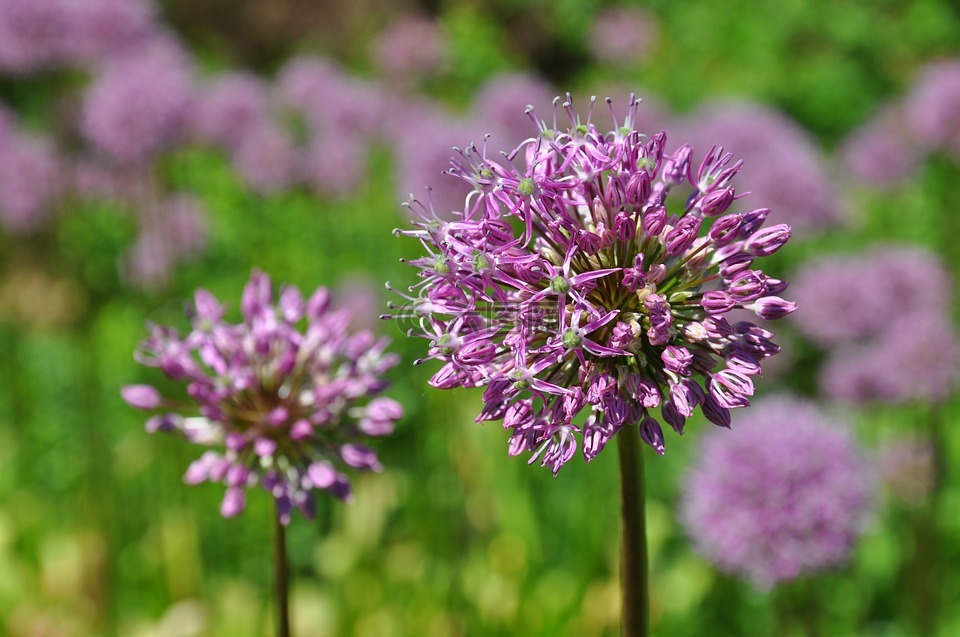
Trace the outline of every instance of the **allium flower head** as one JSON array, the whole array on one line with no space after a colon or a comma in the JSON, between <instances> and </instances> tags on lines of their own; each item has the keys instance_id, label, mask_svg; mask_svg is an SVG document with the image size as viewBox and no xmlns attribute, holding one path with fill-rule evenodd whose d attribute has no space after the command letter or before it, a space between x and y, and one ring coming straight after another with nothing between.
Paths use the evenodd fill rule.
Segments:
<instances>
[{"instance_id":1,"label":"allium flower head","mask_svg":"<svg viewBox=\"0 0 960 637\"><path fill-rule=\"evenodd\" d=\"M220 512L227 518L239 514L245 506L245 488L259 484L274 497L283 522L288 524L294 506L309 518L314 514L316 489L325 490L342 500L351 497L345 467L377 471L382 468L374 451L361 443L365 438L390 434L403 409L390 398L374 397L388 386L380 376L397 362L397 357L384 351L388 341L375 338L370 331L349 332L350 314L331 308L328 291L322 287L306 300L295 286L284 287L275 299L268 276L255 270L241 300L242 322L234 325L224 320L225 309L208 291L198 289L191 312L193 329L182 339L175 329L153 325L137 353L140 363L159 368L170 378L185 384L189 402L177 402L164 397L151 385L124 386L122 397L133 407L161 412L147 420L146 430L178 432L191 442L220 449L207 451L189 466L184 479L189 485L207 481L224 483L227 488Z\"/></svg>"},{"instance_id":2,"label":"allium flower head","mask_svg":"<svg viewBox=\"0 0 960 637\"><path fill-rule=\"evenodd\" d=\"M849 556L869 514L873 500L870 476L850 432L832 421L812 404L783 396L760 403L737 420L732 431L707 435L693 467L686 477L680 515L699 551L720 569L746 578L762 589L838 565Z\"/></svg>"},{"instance_id":3,"label":"allium flower head","mask_svg":"<svg viewBox=\"0 0 960 637\"><path fill-rule=\"evenodd\" d=\"M647 58L653 50L658 38L658 26L655 16L643 10L633 7L608 7L599 12L589 30L588 42L589 50L601 62L611 64L627 64Z\"/></svg>"},{"instance_id":4,"label":"allium flower head","mask_svg":"<svg viewBox=\"0 0 960 637\"><path fill-rule=\"evenodd\" d=\"M956 115L960 106L960 59L948 59L929 64L922 70L905 99L905 121L918 140L927 150L945 150L960 158L960 121Z\"/></svg>"},{"instance_id":5,"label":"allium flower head","mask_svg":"<svg viewBox=\"0 0 960 637\"><path fill-rule=\"evenodd\" d=\"M430 384L442 388L485 386L483 410L477 421L500 420L511 432L510 455L526 452L556 473L579 447L590 461L623 426L639 426L644 441L663 453L662 419L679 433L698 405L713 423L727 427L731 409L748 405L761 360L778 352L771 333L748 322L729 323L723 315L734 308L746 308L765 318L777 318L794 311L794 304L779 297L787 284L752 268L755 260L778 250L791 236L786 224L763 228L767 208L736 215L725 212L738 195L732 182L741 165L721 148L712 147L697 165L687 144L668 155L664 133L646 137L633 127L640 101L632 98L626 119L607 135L577 117L567 96L568 129L557 128L538 121L539 134L521 144L502 164L487 158L487 150L472 146L454 156L451 173L471 189L462 210L438 214L431 205L411 204L420 217L415 229L396 232L418 239L429 254L413 261L422 278L399 317L415 318L415 332L430 340L429 358L445 362Z\"/></svg>"},{"instance_id":6,"label":"allium flower head","mask_svg":"<svg viewBox=\"0 0 960 637\"><path fill-rule=\"evenodd\" d=\"M187 55L172 41L159 41L134 55L110 62L89 89L84 98L81 126L82 132L95 148L116 162L140 162L165 149L178 139L184 128L193 96L191 71Z\"/></svg>"}]
</instances>

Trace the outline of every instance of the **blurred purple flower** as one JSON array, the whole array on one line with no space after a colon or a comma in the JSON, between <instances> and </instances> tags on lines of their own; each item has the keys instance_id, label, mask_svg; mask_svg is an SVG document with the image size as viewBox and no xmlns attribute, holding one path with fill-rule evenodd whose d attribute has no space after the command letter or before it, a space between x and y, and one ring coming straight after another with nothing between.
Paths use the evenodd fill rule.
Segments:
<instances>
[{"instance_id":1,"label":"blurred purple flower","mask_svg":"<svg viewBox=\"0 0 960 637\"><path fill-rule=\"evenodd\" d=\"M904 101L905 121L919 142L929 150L945 150L960 158L960 108L960 59L948 59L932 63L923 68L908 93Z\"/></svg>"},{"instance_id":2,"label":"blurred purple flower","mask_svg":"<svg viewBox=\"0 0 960 637\"><path fill-rule=\"evenodd\" d=\"M188 57L173 41L161 40L134 55L109 62L88 90L84 100L81 122L81 131L95 148L115 162L141 162L166 149L179 139L186 123L193 96L191 70Z\"/></svg>"},{"instance_id":3,"label":"blurred purple flower","mask_svg":"<svg viewBox=\"0 0 960 637\"><path fill-rule=\"evenodd\" d=\"M299 57L288 61L280 71L277 82L279 92L287 104L303 116L311 133L315 135L334 134L354 134L361 138L370 138L382 129L382 118L387 101L377 85L354 77L333 63L321 58Z\"/></svg>"},{"instance_id":4,"label":"blurred purple flower","mask_svg":"<svg viewBox=\"0 0 960 637\"><path fill-rule=\"evenodd\" d=\"M343 198L356 193L356 189L365 175L366 170L367 149L361 142L346 134L330 134L314 137L304 151L300 167L301 176L316 192L338 198Z\"/></svg>"},{"instance_id":5,"label":"blurred purple flower","mask_svg":"<svg viewBox=\"0 0 960 637\"><path fill-rule=\"evenodd\" d=\"M784 396L762 401L736 419L732 431L708 433L685 480L680 516L698 551L723 571L743 577L761 589L842 564L850 555L870 513L873 499L871 479L851 432L831 420L813 404Z\"/></svg>"},{"instance_id":6,"label":"blurred purple flower","mask_svg":"<svg viewBox=\"0 0 960 637\"><path fill-rule=\"evenodd\" d=\"M28 233L40 227L51 213L53 204L63 189L61 168L54 147L46 140L14 131L11 123L7 131L3 132L4 125L0 122L0 224L6 231L17 234Z\"/></svg>"},{"instance_id":7,"label":"blurred purple flower","mask_svg":"<svg viewBox=\"0 0 960 637\"><path fill-rule=\"evenodd\" d=\"M385 81L389 83L404 83L434 74L442 69L448 61L447 46L444 36L435 20L416 16L405 16L390 22L389 26L375 39L372 53L374 61Z\"/></svg>"},{"instance_id":8,"label":"blurred purple flower","mask_svg":"<svg viewBox=\"0 0 960 637\"><path fill-rule=\"evenodd\" d=\"M133 407L158 406L160 413L147 420L146 430L178 432L190 442L223 450L206 450L187 470L184 479L187 483L218 482L227 486L220 513L228 518L244 510L247 487L259 485L274 497L282 523L288 524L294 507L311 519L315 511L315 490L326 490L339 499L350 500L350 486L344 468L379 471L381 466L374 451L363 444L368 437L388 435L402 414L401 406L389 398L375 397L389 385L380 376L397 362L397 356L385 353L386 339L377 339L368 331L350 332L351 315L331 307L327 290L321 287L306 300L295 286L285 286L275 298L268 276L255 270L241 298L242 323L232 324L224 320L225 308L206 290L197 290L191 314L193 328L183 339L173 328L151 325L149 337L139 347L136 358L144 365L160 368L171 380L184 383L188 400L178 400L145 394L143 386L127 386L122 393Z\"/></svg>"},{"instance_id":9,"label":"blurred purple flower","mask_svg":"<svg viewBox=\"0 0 960 637\"><path fill-rule=\"evenodd\" d=\"M842 214L824 156L807 131L781 113L757 103L714 103L702 107L682 125L696 150L707 149L717 142L744 159L743 179L750 184L750 192L772 209L771 221L789 223L797 232L807 234L837 225L841 220Z\"/></svg>"},{"instance_id":10,"label":"blurred purple flower","mask_svg":"<svg viewBox=\"0 0 960 637\"><path fill-rule=\"evenodd\" d=\"M536 76L524 73L511 72L494 76L487 81L474 96L469 117L481 128L492 136L498 145L506 149L513 149L525 139L531 136L529 121L521 115L529 104L541 112L549 111L555 94L546 81Z\"/></svg>"},{"instance_id":11,"label":"blurred purple flower","mask_svg":"<svg viewBox=\"0 0 960 637\"><path fill-rule=\"evenodd\" d=\"M786 285L752 269L755 260L779 250L791 236L787 225L763 227L769 209L759 209L744 215L723 214L736 196L732 182L742 163L715 146L698 165L686 144L671 156L664 153L666 134L642 135L633 125L640 104L632 98L623 123L605 135L575 113L569 98L564 105L570 128L557 129L539 121L539 133L500 163L488 158L487 147L468 147L453 156L451 174L465 183L471 194L454 209L440 209L412 201L415 229L396 232L418 240L428 254L412 261L422 279L394 319L409 320L412 332L430 341L428 357L446 363L430 382L440 389L486 386L479 421L500 420L511 432L510 455L525 453L557 473L582 444L583 456L590 461L623 426L637 426L644 441L661 454L664 447L662 429L652 410L659 407L662 420L679 432L698 405L713 423L727 427L732 409L748 405L761 360L779 352L771 333L747 321L731 325L723 315L739 307L773 319L793 311L795 304L778 297ZM697 187L696 196L670 197L672 190L683 183ZM577 417L586 408L585 422Z\"/></svg>"},{"instance_id":12,"label":"blurred purple flower","mask_svg":"<svg viewBox=\"0 0 960 637\"><path fill-rule=\"evenodd\" d=\"M0 5L0 70L21 74L56 67L62 62L71 42L70 19L63 0L1 0Z\"/></svg>"},{"instance_id":13,"label":"blurred purple flower","mask_svg":"<svg viewBox=\"0 0 960 637\"><path fill-rule=\"evenodd\" d=\"M859 181L874 187L889 188L901 183L917 165L920 158L919 151L906 126L905 118L899 105L891 105L884 108L864 124L850 133L840 146L839 153L846 172Z\"/></svg>"},{"instance_id":14,"label":"blurred purple flower","mask_svg":"<svg viewBox=\"0 0 960 637\"><path fill-rule=\"evenodd\" d=\"M66 0L71 34L71 54L84 62L104 61L126 55L152 40L159 28L156 22L157 8L152 0L86 0L76 1Z\"/></svg>"},{"instance_id":15,"label":"blurred purple flower","mask_svg":"<svg viewBox=\"0 0 960 637\"><path fill-rule=\"evenodd\" d=\"M237 146L230 154L233 167L250 188L261 194L272 194L290 187L298 177L299 154L291 135L274 123L266 123L243 131Z\"/></svg>"},{"instance_id":16,"label":"blurred purple flower","mask_svg":"<svg viewBox=\"0 0 960 637\"><path fill-rule=\"evenodd\" d=\"M647 11L634 7L607 7L598 13L590 27L588 38L588 47L595 58L602 63L617 64L628 64L644 60L652 53L658 38L658 27L655 17Z\"/></svg>"},{"instance_id":17,"label":"blurred purple flower","mask_svg":"<svg viewBox=\"0 0 960 637\"><path fill-rule=\"evenodd\" d=\"M244 142L250 130L268 125L270 121L270 108L268 91L261 79L251 74L235 72L219 75L201 91L191 115L193 131L202 139L220 144L229 149L235 150Z\"/></svg>"},{"instance_id":18,"label":"blurred purple flower","mask_svg":"<svg viewBox=\"0 0 960 637\"><path fill-rule=\"evenodd\" d=\"M790 319L802 334L825 349L850 342L870 340L888 332L895 323L890 316L903 317L918 313L948 316L954 286L951 277L935 255L918 246L880 245L858 255L824 256L807 263L794 274L791 290L802 308Z\"/></svg>"},{"instance_id":19,"label":"blurred purple flower","mask_svg":"<svg viewBox=\"0 0 960 637\"><path fill-rule=\"evenodd\" d=\"M821 373L820 384L822 393L830 398L858 403L874 403L900 404L910 402L939 403L949 398L956 387L960 362L960 346L955 326L948 317L935 313L916 312L894 320L886 331L869 342L851 345L832 350Z\"/></svg>"}]
</instances>

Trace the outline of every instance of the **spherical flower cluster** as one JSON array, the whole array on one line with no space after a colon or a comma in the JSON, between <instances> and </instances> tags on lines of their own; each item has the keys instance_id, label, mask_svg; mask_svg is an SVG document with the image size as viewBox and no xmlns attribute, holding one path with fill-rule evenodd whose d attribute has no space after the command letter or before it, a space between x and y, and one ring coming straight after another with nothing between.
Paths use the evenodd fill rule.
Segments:
<instances>
[{"instance_id":1,"label":"spherical flower cluster","mask_svg":"<svg viewBox=\"0 0 960 637\"><path fill-rule=\"evenodd\" d=\"M656 17L643 10L633 7L608 7L598 13L589 30L588 45L591 52L600 62L611 64L627 64L648 58L652 52L659 37Z\"/></svg>"},{"instance_id":2,"label":"spherical flower cluster","mask_svg":"<svg viewBox=\"0 0 960 637\"><path fill-rule=\"evenodd\" d=\"M12 121L6 126L0 121L0 228L13 233L24 233L32 231L42 225L51 211L54 202L61 190L61 167L52 146L47 140L22 133L14 128Z\"/></svg>"},{"instance_id":3,"label":"spherical flower cluster","mask_svg":"<svg viewBox=\"0 0 960 637\"><path fill-rule=\"evenodd\" d=\"M949 59L930 64L923 69L906 97L904 102L905 120L918 141L928 150L945 150L960 158L960 123L956 115L960 106L960 59Z\"/></svg>"},{"instance_id":4,"label":"spherical flower cluster","mask_svg":"<svg viewBox=\"0 0 960 637\"><path fill-rule=\"evenodd\" d=\"M115 162L142 162L176 142L183 131L193 96L191 72L186 54L171 42L160 42L135 55L111 62L88 90L84 100L81 122L82 132L95 148Z\"/></svg>"},{"instance_id":5,"label":"spherical flower cluster","mask_svg":"<svg viewBox=\"0 0 960 637\"><path fill-rule=\"evenodd\" d=\"M827 256L806 264L794 277L793 291L803 309L790 318L800 332L828 354L819 380L826 396L860 403L869 402L903 403L914 400L941 401L947 398L955 387L960 366L960 340L951 319L952 279L935 255L919 247L884 245L860 255Z\"/></svg>"},{"instance_id":6,"label":"spherical flower cluster","mask_svg":"<svg viewBox=\"0 0 960 637\"><path fill-rule=\"evenodd\" d=\"M414 16L407 16L394 21L376 38L373 49L373 58L387 81L401 82L431 75L442 69L448 59L447 43L435 20Z\"/></svg>"},{"instance_id":7,"label":"spherical flower cluster","mask_svg":"<svg viewBox=\"0 0 960 637\"><path fill-rule=\"evenodd\" d=\"M4 0L0 4L0 69L22 74L78 65L121 55L146 41L155 31L155 7L150 0Z\"/></svg>"},{"instance_id":8,"label":"spherical flower cluster","mask_svg":"<svg viewBox=\"0 0 960 637\"><path fill-rule=\"evenodd\" d=\"M0 5L0 69L11 71L17 73L24 73L53 66L63 58L69 30L69 22L62 0L4 0Z\"/></svg>"},{"instance_id":9,"label":"spherical flower cluster","mask_svg":"<svg viewBox=\"0 0 960 637\"><path fill-rule=\"evenodd\" d=\"M759 403L737 420L731 432L717 432L704 440L692 468L686 476L680 516L698 550L721 570L749 579L756 587L763 588L838 565L848 557L864 527L873 501L871 479L851 433L825 416L813 404L781 396Z\"/></svg>"},{"instance_id":10,"label":"spherical flower cluster","mask_svg":"<svg viewBox=\"0 0 960 637\"><path fill-rule=\"evenodd\" d=\"M841 145L839 152L845 171L857 180L873 187L888 188L898 185L915 169L920 160L920 153L909 132L902 109L899 105L890 105L882 109L869 120L849 134Z\"/></svg>"},{"instance_id":11,"label":"spherical flower cluster","mask_svg":"<svg viewBox=\"0 0 960 637\"><path fill-rule=\"evenodd\" d=\"M376 471L382 468L374 451L360 442L367 437L389 435L403 412L399 403L377 395L388 386L380 376L397 362L397 356L385 353L386 339L377 340L370 331L349 332L351 315L331 308L328 291L321 287L306 301L296 287L285 286L275 300L268 276L255 270L240 302L243 320L239 325L225 322L223 306L207 291L197 290L192 315L193 329L182 339L173 328L154 325L137 353L140 363L161 369L170 379L184 383L189 401L180 402L162 396L150 385L129 385L121 391L125 400L136 408L161 411L146 422L146 430L178 432L193 443L226 448L222 451L208 450L189 466L184 479L187 483L220 482L227 487L220 512L227 518L239 514L245 506L245 488L259 484L274 497L282 523L287 524L294 507L310 518L315 510L315 490L324 490L341 499L350 498L350 485L344 467Z\"/></svg>"},{"instance_id":12,"label":"spherical flower cluster","mask_svg":"<svg viewBox=\"0 0 960 637\"><path fill-rule=\"evenodd\" d=\"M768 208L737 215L726 212L738 195L731 182L742 164L716 146L697 165L687 144L668 155L665 133L643 136L633 125L640 100L632 99L623 124L605 135L577 117L568 98L569 130L541 122L539 132L498 164L473 146L453 157L451 173L471 189L462 209L444 214L414 202L421 219L415 229L396 232L418 239L429 254L411 262L423 278L398 317L414 318L417 333L431 341L428 357L445 363L430 383L439 388L485 386L484 407L477 422L500 419L511 432L510 454L526 452L556 473L581 448L588 461L624 426L638 426L644 440L662 454L664 437L654 410L679 433L698 405L714 424L729 426L731 409L748 405L761 360L778 352L772 333L749 322L728 323L723 314L744 307L773 320L794 311L795 305L779 296L787 284L752 268L755 260L777 251L791 236L787 225L763 227Z\"/></svg>"}]
</instances>

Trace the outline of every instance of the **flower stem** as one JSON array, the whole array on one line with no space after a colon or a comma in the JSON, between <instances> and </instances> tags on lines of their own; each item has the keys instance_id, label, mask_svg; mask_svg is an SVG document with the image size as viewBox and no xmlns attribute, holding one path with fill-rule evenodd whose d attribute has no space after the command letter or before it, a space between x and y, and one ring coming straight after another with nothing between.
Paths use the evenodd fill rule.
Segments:
<instances>
[{"instance_id":1,"label":"flower stem","mask_svg":"<svg viewBox=\"0 0 960 637\"><path fill-rule=\"evenodd\" d=\"M647 583L647 573L648 569L645 524L645 495L641 440L638 426L626 426L617 434L619 462L621 513L621 637L646 637L649 633L649 609Z\"/></svg>"},{"instance_id":2,"label":"flower stem","mask_svg":"<svg viewBox=\"0 0 960 637\"><path fill-rule=\"evenodd\" d=\"M275 551L274 555L275 577L274 587L275 591L277 626L277 637L290 637L289 616L289 573L286 548L285 528L280 519L280 513L278 508L275 515Z\"/></svg>"}]
</instances>

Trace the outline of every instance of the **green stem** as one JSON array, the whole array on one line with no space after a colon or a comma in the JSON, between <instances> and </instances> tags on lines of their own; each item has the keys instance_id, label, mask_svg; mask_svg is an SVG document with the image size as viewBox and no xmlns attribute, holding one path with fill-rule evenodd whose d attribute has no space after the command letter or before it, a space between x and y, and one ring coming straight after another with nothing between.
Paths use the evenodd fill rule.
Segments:
<instances>
[{"instance_id":1,"label":"green stem","mask_svg":"<svg viewBox=\"0 0 960 637\"><path fill-rule=\"evenodd\" d=\"M290 637L289 614L289 573L286 548L285 528L280 519L280 513L278 508L275 515L275 552L274 556L275 576L275 590L277 625L277 637Z\"/></svg>"},{"instance_id":2,"label":"green stem","mask_svg":"<svg viewBox=\"0 0 960 637\"><path fill-rule=\"evenodd\" d=\"M646 637L649 633L649 608L647 584L648 561L646 544L644 479L641 443L638 426L629 426L622 429L617 436L619 461L621 512L621 637Z\"/></svg>"}]
</instances>

